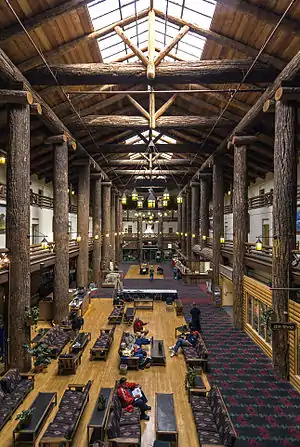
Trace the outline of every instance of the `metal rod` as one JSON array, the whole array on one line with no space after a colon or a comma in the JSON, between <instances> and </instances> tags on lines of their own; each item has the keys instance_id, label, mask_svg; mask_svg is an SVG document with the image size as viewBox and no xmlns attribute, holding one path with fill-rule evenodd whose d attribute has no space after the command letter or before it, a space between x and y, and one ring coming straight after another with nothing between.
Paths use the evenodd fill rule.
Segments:
<instances>
[{"instance_id":1,"label":"metal rod","mask_svg":"<svg viewBox=\"0 0 300 447\"><path fill-rule=\"evenodd\" d=\"M235 89L196 89L190 90L153 90L154 93L168 93L172 94L177 93L203 93L207 94L222 93L231 93L235 92ZM70 95L81 94L94 94L92 95L99 94L103 95L110 94L149 94L149 90L139 90L135 91L131 90L127 91L128 90L122 91L117 90L107 91L95 91L97 90L92 91L86 90L88 91L66 91L64 92ZM257 87L252 89L239 89L238 93L247 93L260 92L265 91L265 88L261 88Z\"/></svg>"}]
</instances>

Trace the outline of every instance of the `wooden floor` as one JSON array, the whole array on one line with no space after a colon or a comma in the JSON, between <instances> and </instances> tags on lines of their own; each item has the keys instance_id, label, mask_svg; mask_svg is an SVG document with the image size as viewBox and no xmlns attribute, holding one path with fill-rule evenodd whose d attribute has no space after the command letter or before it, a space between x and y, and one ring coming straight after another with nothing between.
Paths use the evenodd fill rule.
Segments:
<instances>
[{"instance_id":1,"label":"wooden floor","mask_svg":"<svg viewBox=\"0 0 300 447\"><path fill-rule=\"evenodd\" d=\"M85 410L72 445L78 447L87 446L86 426L90 418L99 389L104 386L112 387L120 376L118 368L119 362L118 350L121 334L128 326L124 324L117 326L111 351L106 362L101 360L90 362L89 357L89 349L93 344L99 333L99 329L107 326L107 318L112 308L111 299L94 299L85 316L85 323L84 330L92 333L92 339L82 356L82 362L75 375L57 376L57 360L53 360L47 371L35 376L35 389L29 395L0 433L0 447L9 447L13 446L12 437L12 431L16 424L15 417L18 412L29 407L39 391L57 391L59 401L68 383L86 383L90 378L93 382L90 394L90 401ZM197 436L191 410L184 387L186 368L182 355L170 359L168 347L174 343L174 328L183 323L183 317L176 317L175 312L166 311L164 302L155 302L155 311L147 310L139 311L139 316L145 321L149 322L150 335L157 339L164 339L167 356L167 367L156 366L144 371L129 371L127 377L129 381L135 381L141 384L152 408L149 422L142 422L142 447L151 447L155 438L155 419L154 400L156 392L173 392L174 396L179 435L179 447L194 447L198 446ZM47 421L52 421L56 411L56 406Z\"/></svg>"},{"instance_id":2,"label":"wooden floor","mask_svg":"<svg viewBox=\"0 0 300 447\"><path fill-rule=\"evenodd\" d=\"M147 274L141 275L140 272L140 265L131 265L128 270L127 274L125 276L126 279L144 279L149 281L149 273ZM164 275L159 275L156 273L158 265L154 264L153 263L154 271L154 279L164 279Z\"/></svg>"}]
</instances>

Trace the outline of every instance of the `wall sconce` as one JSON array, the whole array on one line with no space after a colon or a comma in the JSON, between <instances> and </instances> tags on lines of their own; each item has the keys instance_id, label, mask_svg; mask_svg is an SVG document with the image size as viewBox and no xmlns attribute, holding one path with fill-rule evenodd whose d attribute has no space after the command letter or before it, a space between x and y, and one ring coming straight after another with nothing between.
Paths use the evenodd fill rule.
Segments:
<instances>
[{"instance_id":1,"label":"wall sconce","mask_svg":"<svg viewBox=\"0 0 300 447\"><path fill-rule=\"evenodd\" d=\"M202 235L202 240L205 241L206 241L207 237L206 235Z\"/></svg>"},{"instance_id":2,"label":"wall sconce","mask_svg":"<svg viewBox=\"0 0 300 447\"><path fill-rule=\"evenodd\" d=\"M192 234L192 238L195 238L197 236L194 234Z\"/></svg>"},{"instance_id":3,"label":"wall sconce","mask_svg":"<svg viewBox=\"0 0 300 447\"><path fill-rule=\"evenodd\" d=\"M0 157L0 164L4 165L6 163L6 159L2 154Z\"/></svg>"},{"instance_id":4,"label":"wall sconce","mask_svg":"<svg viewBox=\"0 0 300 447\"><path fill-rule=\"evenodd\" d=\"M179 235L179 232L176 232L176 235Z\"/></svg>"},{"instance_id":5,"label":"wall sconce","mask_svg":"<svg viewBox=\"0 0 300 447\"><path fill-rule=\"evenodd\" d=\"M220 243L223 244L225 243L225 239L222 235L220 238Z\"/></svg>"},{"instance_id":6,"label":"wall sconce","mask_svg":"<svg viewBox=\"0 0 300 447\"><path fill-rule=\"evenodd\" d=\"M258 238L256 242L255 247L257 251L262 251L262 247L263 247L262 241Z\"/></svg>"},{"instance_id":7,"label":"wall sconce","mask_svg":"<svg viewBox=\"0 0 300 447\"><path fill-rule=\"evenodd\" d=\"M189 236L188 235L188 233L185 233L185 237Z\"/></svg>"},{"instance_id":8,"label":"wall sconce","mask_svg":"<svg viewBox=\"0 0 300 447\"><path fill-rule=\"evenodd\" d=\"M46 238L43 238L41 242L41 248L43 249L47 249L49 247L48 242Z\"/></svg>"},{"instance_id":9,"label":"wall sconce","mask_svg":"<svg viewBox=\"0 0 300 447\"><path fill-rule=\"evenodd\" d=\"M77 243L81 242L81 238L82 239L80 235L77 235L76 240L76 242L79 242Z\"/></svg>"},{"instance_id":10,"label":"wall sconce","mask_svg":"<svg viewBox=\"0 0 300 447\"><path fill-rule=\"evenodd\" d=\"M109 238L109 233L107 233L106 236L106 238Z\"/></svg>"},{"instance_id":11,"label":"wall sconce","mask_svg":"<svg viewBox=\"0 0 300 447\"><path fill-rule=\"evenodd\" d=\"M95 240L98 240L99 239L99 235L97 233L94 237Z\"/></svg>"},{"instance_id":12,"label":"wall sconce","mask_svg":"<svg viewBox=\"0 0 300 447\"><path fill-rule=\"evenodd\" d=\"M115 236L118 236L118 234L119 233L115 232Z\"/></svg>"},{"instance_id":13,"label":"wall sconce","mask_svg":"<svg viewBox=\"0 0 300 447\"><path fill-rule=\"evenodd\" d=\"M183 234L185 233L181 232L181 236L185 235Z\"/></svg>"}]
</instances>

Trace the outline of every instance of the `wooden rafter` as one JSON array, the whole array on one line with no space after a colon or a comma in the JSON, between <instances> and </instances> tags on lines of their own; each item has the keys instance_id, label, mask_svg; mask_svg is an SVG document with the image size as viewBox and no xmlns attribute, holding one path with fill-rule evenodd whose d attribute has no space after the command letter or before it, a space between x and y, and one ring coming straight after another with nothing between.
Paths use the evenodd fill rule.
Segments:
<instances>
[{"instance_id":1,"label":"wooden rafter","mask_svg":"<svg viewBox=\"0 0 300 447\"><path fill-rule=\"evenodd\" d=\"M127 97L132 105L147 119L150 120L150 117L149 112L146 111L134 98L129 95L127 95Z\"/></svg>"},{"instance_id":2,"label":"wooden rafter","mask_svg":"<svg viewBox=\"0 0 300 447\"><path fill-rule=\"evenodd\" d=\"M155 120L161 117L167 110L173 103L174 105L175 100L177 96L177 94L174 94L167 102L160 107L160 109L155 112Z\"/></svg>"},{"instance_id":3,"label":"wooden rafter","mask_svg":"<svg viewBox=\"0 0 300 447\"><path fill-rule=\"evenodd\" d=\"M145 67L147 67L148 63L148 59L143 53L131 40L123 31L120 27L121 26L116 26L114 29L114 30L128 47L134 52L137 57L141 60Z\"/></svg>"},{"instance_id":4,"label":"wooden rafter","mask_svg":"<svg viewBox=\"0 0 300 447\"><path fill-rule=\"evenodd\" d=\"M152 81L155 77L155 66L154 62L155 54L155 13L153 9L152 8L149 12L148 19L148 57L147 74L147 78Z\"/></svg>"},{"instance_id":5,"label":"wooden rafter","mask_svg":"<svg viewBox=\"0 0 300 447\"><path fill-rule=\"evenodd\" d=\"M190 30L189 26L185 25L186 26L183 26L177 35L172 40L159 54L155 59L154 63L156 67L157 67L164 58L164 57L168 55L169 53L177 44L188 32Z\"/></svg>"}]
</instances>

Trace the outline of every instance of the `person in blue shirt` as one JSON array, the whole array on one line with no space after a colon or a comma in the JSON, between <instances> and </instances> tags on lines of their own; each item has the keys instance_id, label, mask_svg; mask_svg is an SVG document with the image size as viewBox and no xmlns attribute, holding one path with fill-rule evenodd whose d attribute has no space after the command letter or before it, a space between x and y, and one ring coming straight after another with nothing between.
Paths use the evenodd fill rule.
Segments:
<instances>
[{"instance_id":1,"label":"person in blue shirt","mask_svg":"<svg viewBox=\"0 0 300 447\"><path fill-rule=\"evenodd\" d=\"M185 338L181 337L179 337L175 345L174 346L170 346L171 353L171 357L173 357L177 354L179 349L185 346L190 346L194 347L196 344L199 337L199 333L200 332L191 330L186 336L185 334Z\"/></svg>"}]
</instances>

